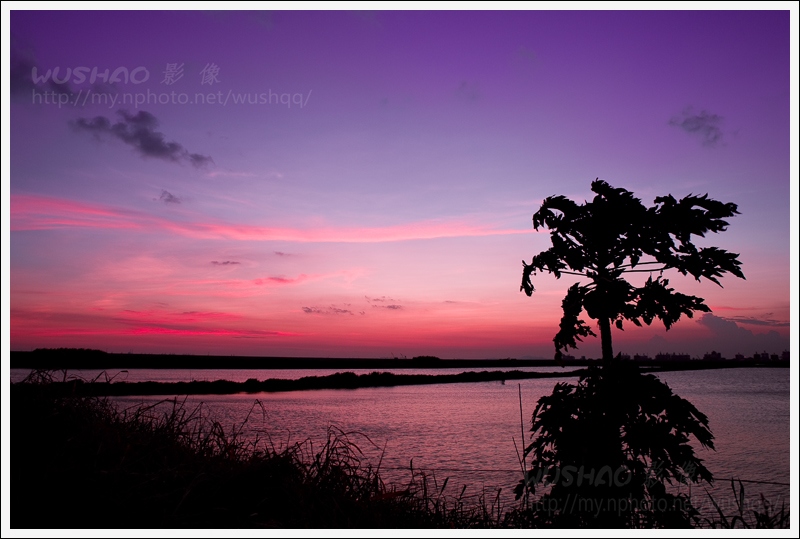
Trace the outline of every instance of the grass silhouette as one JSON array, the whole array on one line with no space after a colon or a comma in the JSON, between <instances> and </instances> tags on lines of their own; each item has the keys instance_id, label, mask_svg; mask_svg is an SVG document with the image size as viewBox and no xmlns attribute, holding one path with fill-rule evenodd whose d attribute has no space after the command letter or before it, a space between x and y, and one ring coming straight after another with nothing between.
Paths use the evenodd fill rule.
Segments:
<instances>
[{"instance_id":1,"label":"grass silhouette","mask_svg":"<svg viewBox=\"0 0 800 539\"><path fill-rule=\"evenodd\" d=\"M202 405L190 409L180 398L165 399L151 405L119 410L107 398L66 395L56 390L52 371L35 371L24 383L12 385L12 422L11 525L15 528L390 528L487 527L499 521L500 506L482 495L477 501L444 494L447 480L439 487L436 478L412 469L408 484L404 488L386 487L376 466L362 462L359 444L373 444L366 436L330 428L323 448L306 441L279 448L268 439L244 439L244 423L230 428L203 413ZM256 400L249 414L257 414L262 409Z\"/></svg>"},{"instance_id":2,"label":"grass silhouette","mask_svg":"<svg viewBox=\"0 0 800 539\"><path fill-rule=\"evenodd\" d=\"M80 528L427 528L499 528L539 527L543 520L526 504L502 508L499 490L465 497L466 487L448 490L448 477L441 484L435 474L411 468L407 484L385 485L380 473L381 461L375 466L363 458L359 445L374 444L366 435L330 427L321 448L307 441L276 447L269 438L245 436L246 422L264 410L257 399L243 423L229 427L208 415L202 405L191 408L180 398L167 398L150 405L119 410L108 398L65 393L66 372L57 379L55 371L33 371L25 382L11 385L11 502L10 523L13 528L59 529ZM738 516L705 521L703 527L788 527L788 511L776 512L765 502L764 511L744 512L742 503ZM740 484L739 501L745 494Z\"/></svg>"}]
</instances>

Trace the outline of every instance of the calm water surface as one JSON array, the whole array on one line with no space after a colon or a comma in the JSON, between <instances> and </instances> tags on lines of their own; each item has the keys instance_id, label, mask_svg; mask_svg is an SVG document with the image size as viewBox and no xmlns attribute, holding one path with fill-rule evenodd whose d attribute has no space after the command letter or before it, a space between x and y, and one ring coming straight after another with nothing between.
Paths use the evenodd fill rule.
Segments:
<instances>
[{"instance_id":1,"label":"calm water surface","mask_svg":"<svg viewBox=\"0 0 800 539\"><path fill-rule=\"evenodd\" d=\"M364 452L364 459L376 464L380 461L384 480L402 487L411 477L410 467L423 471L440 486L449 477L445 494L458 495L463 485L467 485L467 496L484 493L493 500L498 488L505 504L513 503L512 490L521 477L517 449L522 450L519 393L521 387L525 444L529 442L530 419L538 398L551 393L554 385L574 378L496 382L393 387L187 397L186 404L192 407L203 402L203 412L230 428L243 425L243 434L280 447L310 439L316 449L324 444L329 427L340 429ZM770 368L758 369L735 368L716 370L668 372L658 374L676 393L690 401L709 418L717 451L703 450L695 440L694 448L717 479L710 491L730 515L734 510L729 481L731 477L754 481L783 483L787 485L745 483L747 503L757 503L759 492L772 502L789 504L789 369ZM181 381L225 379L242 382L249 378L294 378L332 374L334 370L231 371L134 370L120 373L108 372L115 380L138 381ZM695 486L691 499L706 514L714 510L704 490ZM115 399L122 408L161 401L161 397L123 397ZM440 374L461 372L465 369L400 370L389 372ZM28 370L12 370L12 382L24 378ZM74 372L91 380L101 371ZM551 373L551 367L518 369ZM354 370L358 375L372 370Z\"/></svg>"},{"instance_id":2,"label":"calm water surface","mask_svg":"<svg viewBox=\"0 0 800 539\"><path fill-rule=\"evenodd\" d=\"M378 369L197 369L139 369L121 370L117 369L101 370L84 370L74 369L66 372L56 371L59 381L63 375L68 379L78 378L85 380L95 380L117 382L140 382L145 381L168 382L181 382L227 380L235 382L244 382L251 378L262 380L273 378L278 379L297 379L309 376L325 376L340 372L352 372L356 374L368 374ZM560 368L552 367L487 368L395 369L379 369L382 372L391 372L397 374L428 374L432 375L455 374L462 372L478 372L490 370L517 370L525 372L558 372ZM11 369L10 379L12 383L21 381L32 372L28 369ZM579 368L572 367L562 370L567 371Z\"/></svg>"}]
</instances>

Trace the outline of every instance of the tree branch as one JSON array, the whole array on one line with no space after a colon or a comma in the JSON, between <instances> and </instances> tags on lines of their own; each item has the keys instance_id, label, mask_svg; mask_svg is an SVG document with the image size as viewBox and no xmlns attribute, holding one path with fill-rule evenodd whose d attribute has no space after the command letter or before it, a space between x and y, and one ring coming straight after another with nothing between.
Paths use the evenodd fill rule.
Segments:
<instances>
[{"instance_id":1,"label":"tree branch","mask_svg":"<svg viewBox=\"0 0 800 539\"><path fill-rule=\"evenodd\" d=\"M647 262L639 262L636 264L637 266L641 265L654 264L660 264L663 262L653 261L649 261ZM631 264L625 264L627 265L623 265L617 266L617 270L619 268L633 267L633 265Z\"/></svg>"},{"instance_id":2,"label":"tree branch","mask_svg":"<svg viewBox=\"0 0 800 539\"><path fill-rule=\"evenodd\" d=\"M665 266L661 268L648 269L636 270L626 270L622 272L624 273L639 272L646 272L651 273L655 271L663 271L667 269L670 269L666 266Z\"/></svg>"}]
</instances>

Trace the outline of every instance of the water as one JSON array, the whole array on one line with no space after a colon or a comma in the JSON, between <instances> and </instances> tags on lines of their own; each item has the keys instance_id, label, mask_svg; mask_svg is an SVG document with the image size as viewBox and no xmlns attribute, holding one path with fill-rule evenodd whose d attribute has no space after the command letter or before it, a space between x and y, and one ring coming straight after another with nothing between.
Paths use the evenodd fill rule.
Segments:
<instances>
[{"instance_id":1,"label":"water","mask_svg":"<svg viewBox=\"0 0 800 539\"><path fill-rule=\"evenodd\" d=\"M716 451L698 452L717 479L711 493L730 515L735 508L730 483L731 478L755 481L785 483L787 486L752 483L744 483L747 506L753 509L762 509L758 493L763 493L766 499L776 503L778 508L783 500L789 508L790 382L788 369L729 369L692 372L688 371L661 373L659 377L669 385L675 393L688 400L709 417L710 428L715 436ZM703 500L705 509L714 510L702 489L693 499Z\"/></svg>"},{"instance_id":2,"label":"water","mask_svg":"<svg viewBox=\"0 0 800 539\"><path fill-rule=\"evenodd\" d=\"M69 379L95 380L117 382L140 382L145 381L168 382L181 382L227 380L234 382L244 382L251 378L262 380L271 378L278 379L297 379L309 376L325 376L340 372L352 372L356 374L369 374L379 369L178 369L139 369L121 370L117 369L101 370L86 370L74 369L66 372L58 371L56 377L59 381L65 376ZM579 367L562 368L551 367L475 368L428 368L380 369L380 371L411 375L418 374L440 375L445 374L457 374L463 372L479 372L489 370L518 370L524 372L558 372L574 370ZM31 371L27 369L11 369L10 379L11 383L22 381Z\"/></svg>"},{"instance_id":3,"label":"water","mask_svg":"<svg viewBox=\"0 0 800 539\"><path fill-rule=\"evenodd\" d=\"M518 394L521 387L523 406L524 444L529 443L530 419L538 398L551 393L556 382L575 381L575 377L496 382L289 392L187 397L188 407L202 402L206 412L228 427L240 426L251 411L243 433L279 448L310 439L316 448L322 446L331 425L349 434L349 439L363 451L365 459L376 465L380 460L383 479L402 488L411 479L411 470L422 471L441 488L445 478L450 478L444 494L458 495L467 484L466 494L494 499L498 489L506 507L513 502L512 490L522 476L517 451L523 448ZM789 503L789 369L731 369L671 372L657 374L679 395L689 400L709 418L717 451L703 450L696 441L693 446L717 480L709 490L728 515L735 512L729 481L731 477L767 483L745 483L746 503L760 509L759 492L779 507L781 502ZM260 371L226 371L134 370L118 374L129 381L152 380L167 381L228 379L241 382L249 378L293 378L331 374L332 370ZM705 516L715 514L705 490L695 487L691 494L693 502ZM117 397L121 408L161 401L162 397ZM455 370L422 370L417 371L399 370L391 372L445 374ZM12 369L12 382L23 378L29 371ZM90 380L100 371L81 373ZM554 371L553 367L520 370Z\"/></svg>"}]
</instances>

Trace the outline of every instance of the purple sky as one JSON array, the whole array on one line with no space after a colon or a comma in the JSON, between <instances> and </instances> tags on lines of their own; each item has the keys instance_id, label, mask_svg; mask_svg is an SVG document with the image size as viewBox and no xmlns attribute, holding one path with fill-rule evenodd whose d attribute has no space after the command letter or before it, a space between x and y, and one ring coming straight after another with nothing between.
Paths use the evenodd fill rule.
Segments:
<instances>
[{"instance_id":1,"label":"purple sky","mask_svg":"<svg viewBox=\"0 0 800 539\"><path fill-rule=\"evenodd\" d=\"M85 12L13 11L10 23L10 228L10 340L13 351L64 345L115 351L310 356L552 357L562 297L573 280L539 275L532 299L519 292L521 261L550 246L548 236L531 230L531 215L546 196L564 194L580 202L591 197L590 184L597 177L634 192L648 206L659 195L703 194L740 205L728 231L699 242L739 253L747 280L724 278L723 287L668 274L676 290L705 297L713 313L681 321L668 332L659 324L614 333L615 352L778 353L790 347L790 40L788 11L264 12ZM145 82L80 82L95 69L150 74ZM600 339L587 339L575 355L598 356ZM166 79L170 64L183 69L172 85ZM51 80L35 85L32 67L40 78L51 70Z\"/></svg>"}]
</instances>

